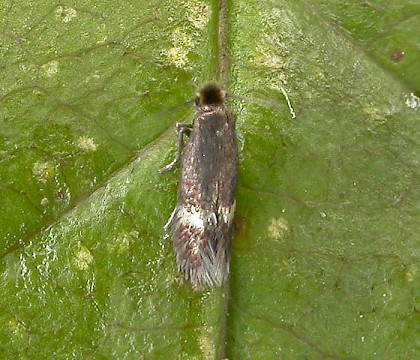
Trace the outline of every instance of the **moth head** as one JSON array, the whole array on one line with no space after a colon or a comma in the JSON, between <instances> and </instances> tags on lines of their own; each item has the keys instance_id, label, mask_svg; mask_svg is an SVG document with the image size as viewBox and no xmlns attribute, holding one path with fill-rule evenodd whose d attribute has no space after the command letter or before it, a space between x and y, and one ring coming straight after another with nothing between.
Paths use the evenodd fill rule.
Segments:
<instances>
[{"instance_id":1,"label":"moth head","mask_svg":"<svg viewBox=\"0 0 420 360\"><path fill-rule=\"evenodd\" d=\"M200 107L203 107L207 105L214 105L218 106L223 104L226 96L226 92L221 89L219 85L212 83L205 85L196 95L195 104Z\"/></svg>"}]
</instances>

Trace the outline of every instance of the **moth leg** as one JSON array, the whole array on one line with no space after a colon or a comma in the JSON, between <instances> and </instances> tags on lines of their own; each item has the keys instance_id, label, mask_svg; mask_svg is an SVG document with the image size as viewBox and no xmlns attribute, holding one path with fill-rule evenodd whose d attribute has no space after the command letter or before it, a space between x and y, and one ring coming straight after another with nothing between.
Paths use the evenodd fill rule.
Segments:
<instances>
[{"instance_id":1,"label":"moth leg","mask_svg":"<svg viewBox=\"0 0 420 360\"><path fill-rule=\"evenodd\" d=\"M175 207L175 208L171 214L170 217L166 223L163 228L165 232L169 232L173 224L176 213L177 215L178 207Z\"/></svg>"},{"instance_id":2,"label":"moth leg","mask_svg":"<svg viewBox=\"0 0 420 360\"><path fill-rule=\"evenodd\" d=\"M159 173L164 173L169 171L173 169L179 160L180 159L184 143L183 142L183 136L184 134L188 136L190 135L193 126L190 124L176 123L176 131L178 139L178 147L176 156L174 160L170 163L164 167L159 170Z\"/></svg>"}]
</instances>

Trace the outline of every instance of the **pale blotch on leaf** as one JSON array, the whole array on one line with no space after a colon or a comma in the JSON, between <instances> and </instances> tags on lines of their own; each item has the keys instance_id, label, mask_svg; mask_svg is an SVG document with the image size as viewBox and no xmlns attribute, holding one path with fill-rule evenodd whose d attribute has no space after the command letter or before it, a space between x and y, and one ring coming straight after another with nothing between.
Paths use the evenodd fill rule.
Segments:
<instances>
[{"instance_id":1,"label":"pale blotch on leaf","mask_svg":"<svg viewBox=\"0 0 420 360\"><path fill-rule=\"evenodd\" d=\"M260 40L257 45L254 53L252 59L253 64L257 66L271 69L280 70L285 68L285 63L283 58L274 51L274 49L278 50L283 46L277 34L269 35L265 33Z\"/></svg>"},{"instance_id":2,"label":"pale blotch on leaf","mask_svg":"<svg viewBox=\"0 0 420 360\"><path fill-rule=\"evenodd\" d=\"M97 41L97 45L103 45L107 43L108 39L108 37L104 36L103 38Z\"/></svg>"},{"instance_id":3,"label":"pale blotch on leaf","mask_svg":"<svg viewBox=\"0 0 420 360\"><path fill-rule=\"evenodd\" d=\"M293 257L283 260L279 270L283 272L285 272L287 277L291 278L296 276L296 259Z\"/></svg>"},{"instance_id":4,"label":"pale blotch on leaf","mask_svg":"<svg viewBox=\"0 0 420 360\"><path fill-rule=\"evenodd\" d=\"M190 67L188 56L202 41L203 37L203 31L209 22L211 15L211 11L209 5L199 0L179 0L176 5L177 11L171 11L171 16L168 17L168 23L177 26L171 33L171 44L168 49L164 49L160 53L166 63L176 67L185 69ZM184 17L183 21L175 21L179 16Z\"/></svg>"},{"instance_id":5,"label":"pale blotch on leaf","mask_svg":"<svg viewBox=\"0 0 420 360\"><path fill-rule=\"evenodd\" d=\"M173 46L169 49L163 52L163 54L166 58L166 59L170 64L180 68L186 66L188 62L188 53L193 49L194 43L191 36L182 29L178 27L172 34L172 44Z\"/></svg>"},{"instance_id":6,"label":"pale blotch on leaf","mask_svg":"<svg viewBox=\"0 0 420 360\"><path fill-rule=\"evenodd\" d=\"M420 106L420 98L415 95L414 93L410 93L410 95L406 97L406 98L405 102L406 106L412 109L417 110Z\"/></svg>"},{"instance_id":7,"label":"pale blotch on leaf","mask_svg":"<svg viewBox=\"0 0 420 360\"><path fill-rule=\"evenodd\" d=\"M368 116L369 120L373 121L374 122L381 123L385 122L385 118L381 115L381 111L378 108L374 107L364 107L363 110L364 113Z\"/></svg>"},{"instance_id":8,"label":"pale blotch on leaf","mask_svg":"<svg viewBox=\"0 0 420 360\"><path fill-rule=\"evenodd\" d=\"M200 349L202 353L202 359L215 359L216 357L214 343L214 328L211 326L207 325L202 328L202 329L201 333L198 338L198 341Z\"/></svg>"},{"instance_id":9,"label":"pale blotch on leaf","mask_svg":"<svg viewBox=\"0 0 420 360\"><path fill-rule=\"evenodd\" d=\"M294 24L286 19L290 18L287 12L274 7L269 13L261 12L259 18L262 23L261 26L263 28L262 35L258 40L255 53L253 57L253 62L256 66L270 68L268 69L279 70L287 68L285 59L289 54L290 51L285 40L289 33L293 33L297 30ZM285 29L281 33L277 30L280 28Z\"/></svg>"},{"instance_id":10,"label":"pale blotch on leaf","mask_svg":"<svg viewBox=\"0 0 420 360\"><path fill-rule=\"evenodd\" d=\"M169 49L163 54L166 56L167 60L170 64L174 65L177 67L183 67L187 62L187 52L182 49L183 48L177 47L173 47Z\"/></svg>"},{"instance_id":11,"label":"pale blotch on leaf","mask_svg":"<svg viewBox=\"0 0 420 360\"><path fill-rule=\"evenodd\" d=\"M268 233L270 238L275 240L279 240L285 236L285 234L289 232L289 226L286 220L282 218L272 218L268 227Z\"/></svg>"},{"instance_id":12,"label":"pale blotch on leaf","mask_svg":"<svg viewBox=\"0 0 420 360\"><path fill-rule=\"evenodd\" d=\"M13 317L9 319L8 324L10 330L13 334L18 336L21 337L25 335L25 326L15 317Z\"/></svg>"},{"instance_id":13,"label":"pale blotch on leaf","mask_svg":"<svg viewBox=\"0 0 420 360\"><path fill-rule=\"evenodd\" d=\"M23 283L23 284L24 289L28 289L28 283L30 287L31 285L31 272L26 265L26 259L24 255L22 254L19 255L20 265L20 273Z\"/></svg>"},{"instance_id":14,"label":"pale blotch on leaf","mask_svg":"<svg viewBox=\"0 0 420 360\"><path fill-rule=\"evenodd\" d=\"M55 75L58 71L58 66L59 64L57 60L53 60L49 62L44 64L40 67L40 71L41 75L47 77L51 77Z\"/></svg>"},{"instance_id":15,"label":"pale blotch on leaf","mask_svg":"<svg viewBox=\"0 0 420 360\"><path fill-rule=\"evenodd\" d=\"M412 264L408 266L406 273L406 278L408 282L413 282L416 278L418 275L418 267L416 264Z\"/></svg>"},{"instance_id":16,"label":"pale blotch on leaf","mask_svg":"<svg viewBox=\"0 0 420 360\"><path fill-rule=\"evenodd\" d=\"M53 163L49 162L35 162L32 168L32 173L38 182L46 184L55 174L55 168Z\"/></svg>"},{"instance_id":17,"label":"pale blotch on leaf","mask_svg":"<svg viewBox=\"0 0 420 360\"><path fill-rule=\"evenodd\" d=\"M94 140L91 138L84 136L82 136L78 138L76 143L77 147L85 151L96 151L97 149L97 144L95 144Z\"/></svg>"},{"instance_id":18,"label":"pale blotch on leaf","mask_svg":"<svg viewBox=\"0 0 420 360\"><path fill-rule=\"evenodd\" d=\"M267 48L271 45L265 46L265 44L259 44L256 49L256 54L254 55L253 62L256 66L261 67L265 67L267 68L280 70L284 68L284 63L283 59L279 56L273 53Z\"/></svg>"},{"instance_id":19,"label":"pale blotch on leaf","mask_svg":"<svg viewBox=\"0 0 420 360\"><path fill-rule=\"evenodd\" d=\"M185 9L188 21L196 28L201 30L205 28L209 21L211 13L209 5L201 1L193 0L189 1L182 1L182 5Z\"/></svg>"},{"instance_id":20,"label":"pale blotch on leaf","mask_svg":"<svg viewBox=\"0 0 420 360\"><path fill-rule=\"evenodd\" d=\"M61 22L67 23L73 20L77 15L77 11L73 8L67 6L63 6L61 5L57 7L56 11L56 15L57 19L63 21Z\"/></svg>"},{"instance_id":21,"label":"pale blotch on leaf","mask_svg":"<svg viewBox=\"0 0 420 360\"><path fill-rule=\"evenodd\" d=\"M75 252L74 259L74 264L78 269L83 270L88 270L93 261L93 256L92 254L86 246L81 245L76 253Z\"/></svg>"},{"instance_id":22,"label":"pale blotch on leaf","mask_svg":"<svg viewBox=\"0 0 420 360\"><path fill-rule=\"evenodd\" d=\"M129 251L130 245L132 241L132 239L137 239L139 235L138 231L133 231L127 234L123 234L111 240L111 242L107 244L107 248L109 252L125 253Z\"/></svg>"}]
</instances>

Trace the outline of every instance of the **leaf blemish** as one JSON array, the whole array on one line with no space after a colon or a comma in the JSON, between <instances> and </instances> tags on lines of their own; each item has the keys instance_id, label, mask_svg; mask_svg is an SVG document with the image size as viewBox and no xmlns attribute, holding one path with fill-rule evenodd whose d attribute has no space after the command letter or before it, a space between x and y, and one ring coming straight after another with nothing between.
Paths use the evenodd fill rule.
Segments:
<instances>
[{"instance_id":1,"label":"leaf blemish","mask_svg":"<svg viewBox=\"0 0 420 360\"><path fill-rule=\"evenodd\" d=\"M418 274L418 269L417 265L413 264L412 264L410 265L409 265L407 270L406 273L406 278L408 282L413 282Z\"/></svg>"},{"instance_id":2,"label":"leaf blemish","mask_svg":"<svg viewBox=\"0 0 420 360\"><path fill-rule=\"evenodd\" d=\"M169 49L163 52L163 54L166 58L169 63L177 67L184 67L187 65L188 61L187 55L193 47L193 42L192 37L180 28L176 28L172 35L172 42L173 46Z\"/></svg>"},{"instance_id":3,"label":"leaf blemish","mask_svg":"<svg viewBox=\"0 0 420 360\"><path fill-rule=\"evenodd\" d=\"M270 224L268 228L268 233L270 238L275 240L279 240L285 236L285 234L289 232L289 226L287 222L284 218L272 218L270 222Z\"/></svg>"},{"instance_id":4,"label":"leaf blemish","mask_svg":"<svg viewBox=\"0 0 420 360\"><path fill-rule=\"evenodd\" d=\"M107 250L110 252L125 253L129 250L132 240L132 239L136 239L139 237L139 233L137 231L133 231L127 234L125 233L117 237L111 242L107 244Z\"/></svg>"},{"instance_id":5,"label":"leaf blemish","mask_svg":"<svg viewBox=\"0 0 420 360\"><path fill-rule=\"evenodd\" d=\"M278 8L274 8L269 12L261 12L259 15L259 23L255 25L263 30L259 33L263 34L255 41L255 49L251 55L250 61L253 66L269 71L273 74L269 78L268 85L287 84L287 72L290 53L290 49L287 43L289 38L293 39L300 31L291 20L286 20L293 18L289 12ZM279 28L283 29L279 35Z\"/></svg>"},{"instance_id":6,"label":"leaf blemish","mask_svg":"<svg viewBox=\"0 0 420 360\"><path fill-rule=\"evenodd\" d=\"M203 359L214 359L215 357L214 349L213 345L211 341L213 340L212 336L214 332L214 331L213 327L209 326L205 326L202 331L198 338L199 345L203 355Z\"/></svg>"},{"instance_id":7,"label":"leaf blemish","mask_svg":"<svg viewBox=\"0 0 420 360\"><path fill-rule=\"evenodd\" d=\"M363 108L363 112L368 116L370 120L375 122L382 123L386 120L385 119L382 115L380 109L370 106L368 107Z\"/></svg>"},{"instance_id":8,"label":"leaf blemish","mask_svg":"<svg viewBox=\"0 0 420 360\"><path fill-rule=\"evenodd\" d=\"M417 110L420 106L420 98L415 95L414 93L410 93L410 95L408 96L406 96L406 98L405 102L406 106L412 109Z\"/></svg>"},{"instance_id":9,"label":"leaf blemish","mask_svg":"<svg viewBox=\"0 0 420 360\"><path fill-rule=\"evenodd\" d=\"M86 247L82 245L80 245L80 247L76 253L75 254L74 260L74 264L78 269L83 270L88 270L93 261L93 256L89 249Z\"/></svg>"},{"instance_id":10,"label":"leaf blemish","mask_svg":"<svg viewBox=\"0 0 420 360\"><path fill-rule=\"evenodd\" d=\"M391 53L390 57L393 62L397 63L401 61L405 54L405 52L403 51L398 50Z\"/></svg>"},{"instance_id":11,"label":"leaf blemish","mask_svg":"<svg viewBox=\"0 0 420 360\"><path fill-rule=\"evenodd\" d=\"M76 143L77 147L85 151L96 151L97 149L97 143L96 145L93 138L89 138L85 136L82 136L78 138Z\"/></svg>"},{"instance_id":12,"label":"leaf blemish","mask_svg":"<svg viewBox=\"0 0 420 360\"><path fill-rule=\"evenodd\" d=\"M55 169L53 164L50 162L35 162L32 168L32 173L38 182L45 184L46 183L53 177L55 173Z\"/></svg>"},{"instance_id":13,"label":"leaf blemish","mask_svg":"<svg viewBox=\"0 0 420 360\"><path fill-rule=\"evenodd\" d=\"M23 286L26 290L28 288L27 283L27 279L30 283L30 271L26 265L26 259L23 254L20 254L19 258L20 262L20 272L23 282Z\"/></svg>"},{"instance_id":14,"label":"leaf blemish","mask_svg":"<svg viewBox=\"0 0 420 360\"><path fill-rule=\"evenodd\" d=\"M73 20L77 15L77 11L73 8L61 5L57 7L56 11L56 15L57 19L63 21L61 22L67 23Z\"/></svg>"},{"instance_id":15,"label":"leaf blemish","mask_svg":"<svg viewBox=\"0 0 420 360\"><path fill-rule=\"evenodd\" d=\"M23 323L15 317L13 317L9 319L8 323L10 331L15 335L22 338L25 334L25 327Z\"/></svg>"},{"instance_id":16,"label":"leaf blemish","mask_svg":"<svg viewBox=\"0 0 420 360\"><path fill-rule=\"evenodd\" d=\"M182 3L186 11L188 20L192 25L198 29L204 29L209 21L211 13L210 11L210 7L206 4L200 1L186 1Z\"/></svg>"},{"instance_id":17,"label":"leaf blemish","mask_svg":"<svg viewBox=\"0 0 420 360\"><path fill-rule=\"evenodd\" d=\"M57 60L53 60L49 62L44 64L40 67L40 71L41 75L47 77L51 77L55 75L58 71L58 66L59 64Z\"/></svg>"},{"instance_id":18,"label":"leaf blemish","mask_svg":"<svg viewBox=\"0 0 420 360\"><path fill-rule=\"evenodd\" d=\"M211 14L210 6L200 1L181 1L180 4L183 9L183 14L186 18L182 26L175 28L171 35L171 47L162 51L161 54L169 64L179 68L188 68L189 62L188 55L197 47L202 36L202 30L206 27L209 22ZM179 15L175 15L169 18L170 22Z\"/></svg>"}]
</instances>

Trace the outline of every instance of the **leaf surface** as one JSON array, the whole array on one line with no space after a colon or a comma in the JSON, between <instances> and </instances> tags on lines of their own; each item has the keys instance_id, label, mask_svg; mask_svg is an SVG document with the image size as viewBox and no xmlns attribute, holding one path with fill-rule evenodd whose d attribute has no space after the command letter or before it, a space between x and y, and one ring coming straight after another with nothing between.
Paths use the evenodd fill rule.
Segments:
<instances>
[{"instance_id":1,"label":"leaf surface","mask_svg":"<svg viewBox=\"0 0 420 360\"><path fill-rule=\"evenodd\" d=\"M217 77L218 3L197 1L88 3L21 2L1 5L0 27L2 76L0 95L0 184L3 196L0 206L0 293L0 358L169 358L212 359L224 354L229 359L363 358L414 359L419 352L419 229L418 131L419 51L418 38L420 4L416 1L406 3L377 1L355 5L323 0L310 2L256 1L233 1L227 3L228 91L256 101L230 101L236 119L241 153L230 283L223 289L197 291L184 282L177 272L171 244L162 228L175 205L178 171L159 176L158 169L170 162L175 153L174 122L191 122L191 107L179 105L192 98L198 86ZM292 119L287 98L297 117Z\"/></svg>"}]
</instances>

